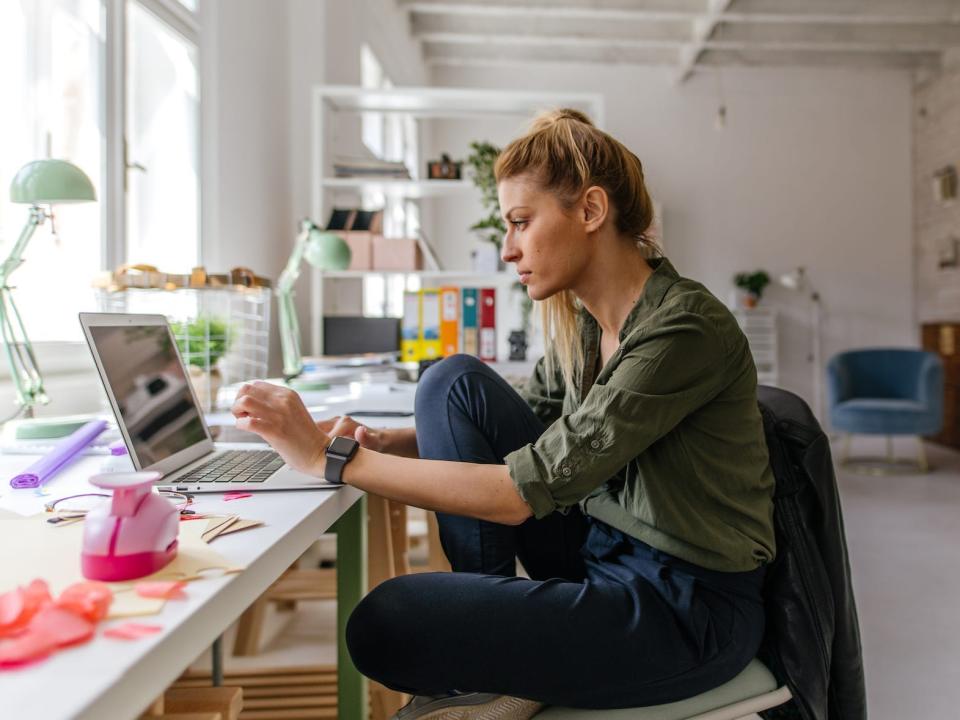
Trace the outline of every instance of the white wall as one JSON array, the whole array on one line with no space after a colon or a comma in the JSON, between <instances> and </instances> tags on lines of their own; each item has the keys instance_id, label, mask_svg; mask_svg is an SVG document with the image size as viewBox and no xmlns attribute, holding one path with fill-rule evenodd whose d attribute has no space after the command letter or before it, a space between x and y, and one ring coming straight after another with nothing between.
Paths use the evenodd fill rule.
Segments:
<instances>
[{"instance_id":1,"label":"white wall","mask_svg":"<svg viewBox=\"0 0 960 720\"><path fill-rule=\"evenodd\" d=\"M260 275L276 279L288 255L295 226L291 205L291 181L288 131L290 112L290 87L288 69L287 3L274 3L261 0L205 0L203 7L201 40L203 181L201 190L203 263L210 271L221 272L236 266L247 266ZM278 335L271 332L270 365L275 371L279 354ZM274 302L270 327L276 328L276 306Z\"/></svg>"},{"instance_id":2,"label":"white wall","mask_svg":"<svg viewBox=\"0 0 960 720\"><path fill-rule=\"evenodd\" d=\"M205 83L204 260L209 268L227 268L240 263L276 280L292 248L299 219L310 215L310 88L317 84L360 84L360 44L371 44L396 84L424 84L427 74L417 45L410 40L406 18L390 0L205 0L202 58ZM308 311L309 285L306 267L296 289L304 349L310 346ZM275 311L271 347L271 372L279 373L281 362Z\"/></svg>"},{"instance_id":3,"label":"white wall","mask_svg":"<svg viewBox=\"0 0 960 720\"><path fill-rule=\"evenodd\" d=\"M436 68L432 76L437 85L602 93L606 102L606 129L638 153L653 196L663 204L666 252L682 274L699 280L726 301L734 272L764 267L774 277L802 264L824 298L823 358L850 346L915 344L911 241L911 78L900 71L725 70L722 77L728 111L727 127L719 132L713 125L718 102L716 78L704 72L678 87L668 72L624 66L506 66L490 68ZM781 309L781 385L811 399L809 303L777 287L765 294L764 301ZM520 130L515 123L501 122L438 131L434 153L447 149L462 158L471 138L503 143ZM463 228L479 213L479 205L466 200L457 215L434 217L436 235L463 238L463 258L470 243Z\"/></svg>"}]
</instances>

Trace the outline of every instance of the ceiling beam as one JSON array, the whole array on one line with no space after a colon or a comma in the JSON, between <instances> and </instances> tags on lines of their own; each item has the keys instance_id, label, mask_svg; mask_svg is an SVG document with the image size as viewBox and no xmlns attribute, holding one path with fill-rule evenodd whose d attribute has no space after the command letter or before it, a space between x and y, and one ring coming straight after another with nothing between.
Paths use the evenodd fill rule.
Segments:
<instances>
[{"instance_id":1,"label":"ceiling beam","mask_svg":"<svg viewBox=\"0 0 960 720\"><path fill-rule=\"evenodd\" d=\"M643 65L675 65L678 60L678 47L606 46L564 46L560 48L548 43L526 44L510 44L486 41L466 44L435 42L424 43L424 61L432 65L490 64L511 64L532 62L545 63L567 62L572 63L597 63Z\"/></svg>"},{"instance_id":2,"label":"ceiling beam","mask_svg":"<svg viewBox=\"0 0 960 720\"><path fill-rule=\"evenodd\" d=\"M519 15L534 15L540 17L565 17L591 21L603 18L611 20L692 20L706 10L709 0L521 0L401 0L397 0L399 8L422 14L475 15L499 17L505 19Z\"/></svg>"},{"instance_id":3,"label":"ceiling beam","mask_svg":"<svg viewBox=\"0 0 960 720\"><path fill-rule=\"evenodd\" d=\"M680 62L677 80L678 84L682 84L691 76L698 61L706 46L706 42L711 38L724 13L731 4L732 0L709 0L709 5L706 13L694 21L693 36L693 41L682 48L680 52Z\"/></svg>"},{"instance_id":4,"label":"ceiling beam","mask_svg":"<svg viewBox=\"0 0 960 720\"><path fill-rule=\"evenodd\" d=\"M895 24L931 24L960 22L960 3L956 0L736 0L725 19L735 22L819 22L845 24L864 22Z\"/></svg>"},{"instance_id":5,"label":"ceiling beam","mask_svg":"<svg viewBox=\"0 0 960 720\"><path fill-rule=\"evenodd\" d=\"M498 66L517 67L518 63L543 65L563 63L576 64L614 64L676 68L679 57L678 48L650 47L556 47L544 44L532 45L499 45L491 47L489 43L462 44L428 43L425 47L424 61L432 67L455 66ZM911 69L934 69L940 66L940 56L936 53L913 53L865 51L861 52L839 52L799 47L793 50L760 48L730 50L722 48L715 49L707 47L701 57L697 67L809 67Z\"/></svg>"},{"instance_id":6,"label":"ceiling beam","mask_svg":"<svg viewBox=\"0 0 960 720\"><path fill-rule=\"evenodd\" d=\"M556 37L569 38L581 38L585 41L626 40L671 42L676 43L691 42L693 28L691 20L652 20L648 21L596 19L586 23L579 19L564 17L538 17L534 15L516 16L509 19L485 15L457 16L414 12L411 16L411 30L414 37L425 41L438 40L460 36L486 35L491 37L538 36L548 39Z\"/></svg>"},{"instance_id":7,"label":"ceiling beam","mask_svg":"<svg viewBox=\"0 0 960 720\"><path fill-rule=\"evenodd\" d=\"M712 49L705 52L699 61L700 66L786 67L839 67L873 69L918 69L922 68L933 69L940 66L940 53L866 52L843 52L800 49L789 51L760 48L759 49L717 50Z\"/></svg>"},{"instance_id":8,"label":"ceiling beam","mask_svg":"<svg viewBox=\"0 0 960 720\"><path fill-rule=\"evenodd\" d=\"M896 50L901 48L908 52L923 50L939 50L960 45L960 25L940 25L908 24L902 25L862 23L853 24L794 23L740 24L727 22L725 18L714 34L713 41L731 45L750 45L756 43L771 45L782 43L787 46L803 42L841 50L845 47L872 47L879 50Z\"/></svg>"}]
</instances>

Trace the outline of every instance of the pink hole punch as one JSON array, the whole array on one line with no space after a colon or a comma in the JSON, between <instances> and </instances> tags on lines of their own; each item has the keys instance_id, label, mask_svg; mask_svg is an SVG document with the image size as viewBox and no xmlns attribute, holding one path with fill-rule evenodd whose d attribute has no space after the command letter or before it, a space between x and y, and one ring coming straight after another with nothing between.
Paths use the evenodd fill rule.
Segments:
<instances>
[{"instance_id":1,"label":"pink hole punch","mask_svg":"<svg viewBox=\"0 0 960 720\"><path fill-rule=\"evenodd\" d=\"M173 560L177 553L179 524L179 512L170 501L152 491L153 483L161 478L161 473L143 471L137 472L99 474L90 478L91 485L114 492L111 503L105 503L86 513L81 557L82 573L88 579L107 581L121 581L145 576L160 570Z\"/></svg>"}]
</instances>

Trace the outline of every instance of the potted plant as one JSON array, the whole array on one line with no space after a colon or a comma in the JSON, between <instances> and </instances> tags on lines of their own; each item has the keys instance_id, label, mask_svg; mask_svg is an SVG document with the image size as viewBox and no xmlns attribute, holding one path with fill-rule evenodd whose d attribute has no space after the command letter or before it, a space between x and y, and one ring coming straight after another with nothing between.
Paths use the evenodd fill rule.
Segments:
<instances>
[{"instance_id":1,"label":"potted plant","mask_svg":"<svg viewBox=\"0 0 960 720\"><path fill-rule=\"evenodd\" d=\"M471 178L481 193L481 202L487 215L472 225L469 229L477 234L482 241L490 243L492 247L488 246L482 253L490 253L491 261L480 265L500 268L499 254L506 228L500 213L496 182L494 174L494 165L501 149L488 142L481 141L470 143L471 154L466 158L466 163L472 169Z\"/></svg>"},{"instance_id":2,"label":"potted plant","mask_svg":"<svg viewBox=\"0 0 960 720\"><path fill-rule=\"evenodd\" d=\"M191 381L199 401L204 408L210 409L214 407L219 389L222 383L222 376L217 364L229 349L230 334L228 323L220 318L201 316L186 322L171 322L171 327L179 350L188 369Z\"/></svg>"},{"instance_id":3,"label":"potted plant","mask_svg":"<svg viewBox=\"0 0 960 720\"><path fill-rule=\"evenodd\" d=\"M745 272L737 273L734 277L734 284L739 288L745 291L744 305L748 308L754 308L761 298L764 289L770 282L770 278L767 272L759 269L753 272Z\"/></svg>"}]
</instances>

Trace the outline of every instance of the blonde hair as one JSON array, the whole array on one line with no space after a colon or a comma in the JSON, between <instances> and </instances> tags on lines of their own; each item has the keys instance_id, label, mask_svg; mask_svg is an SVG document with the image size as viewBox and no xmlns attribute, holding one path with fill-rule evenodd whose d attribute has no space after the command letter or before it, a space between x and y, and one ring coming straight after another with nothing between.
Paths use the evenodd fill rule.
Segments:
<instances>
[{"instance_id":1,"label":"blonde hair","mask_svg":"<svg viewBox=\"0 0 960 720\"><path fill-rule=\"evenodd\" d=\"M612 216L618 233L635 239L639 251L646 257L660 255L660 249L648 234L653 218L653 205L645 185L642 164L635 154L614 138L594 126L589 117L577 110L564 108L544 113L535 118L527 134L511 142L499 155L494 168L496 181L528 174L546 191L553 193L565 210L573 207L590 186L599 186L606 191L613 211ZM583 364L583 348L578 336L579 301L570 290L563 290L541 302L541 314L548 350L546 357L549 372L552 376L558 360L567 388L571 387Z\"/></svg>"}]
</instances>

